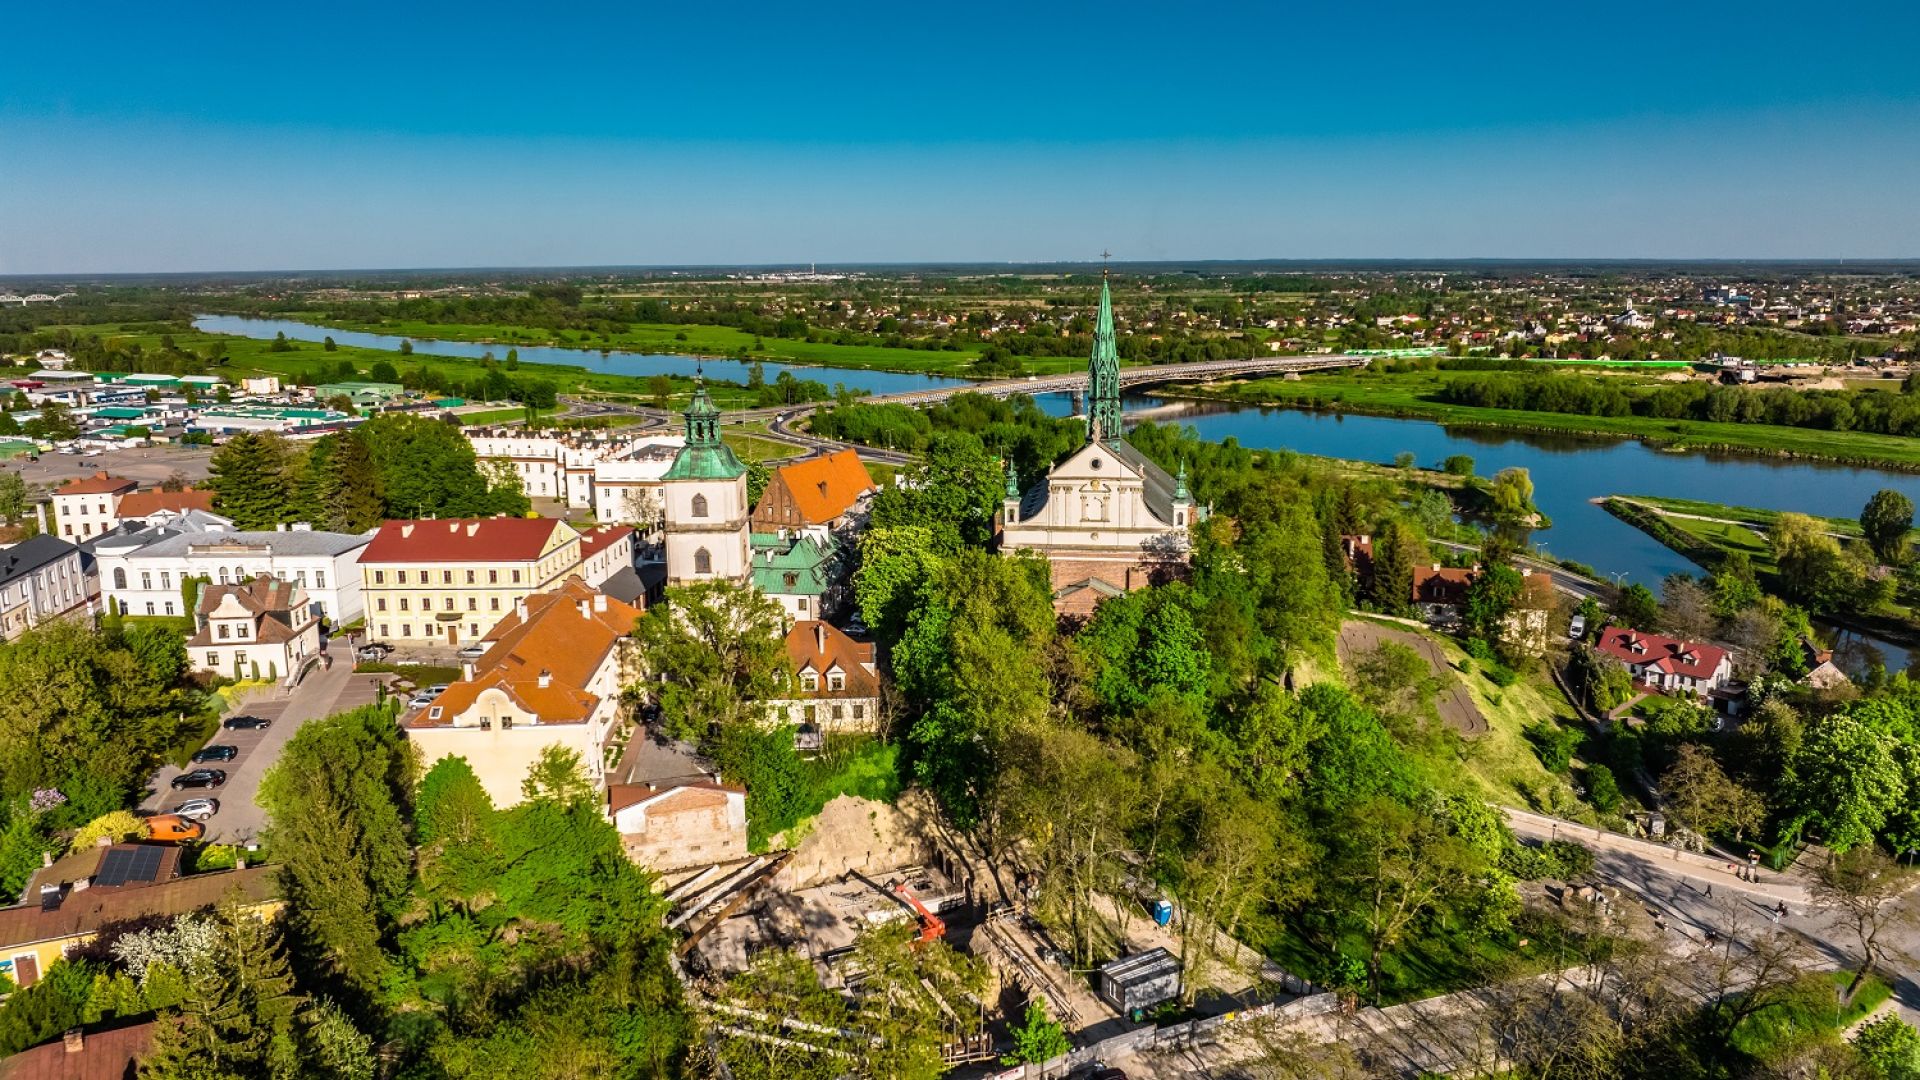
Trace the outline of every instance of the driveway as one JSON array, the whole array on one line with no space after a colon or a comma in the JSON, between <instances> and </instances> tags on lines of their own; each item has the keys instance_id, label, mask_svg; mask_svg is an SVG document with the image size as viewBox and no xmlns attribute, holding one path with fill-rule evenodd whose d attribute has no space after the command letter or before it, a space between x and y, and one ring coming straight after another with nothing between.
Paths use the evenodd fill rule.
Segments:
<instances>
[{"instance_id":1,"label":"driveway","mask_svg":"<svg viewBox=\"0 0 1920 1080\"><path fill-rule=\"evenodd\" d=\"M236 746L239 754L232 761L211 763L208 767L224 769L228 780L219 789L173 791L169 782L183 771L168 764L153 777L152 793L140 806L146 812L167 812L190 798L209 797L220 800L220 812L206 821L208 842L244 845L256 842L266 823L266 813L255 801L262 776L276 761L293 734L307 722L374 702L380 677L354 673L347 664L336 662L331 669L316 669L288 696L254 697L230 715L258 716L272 722L266 730L220 730L211 744Z\"/></svg>"}]
</instances>

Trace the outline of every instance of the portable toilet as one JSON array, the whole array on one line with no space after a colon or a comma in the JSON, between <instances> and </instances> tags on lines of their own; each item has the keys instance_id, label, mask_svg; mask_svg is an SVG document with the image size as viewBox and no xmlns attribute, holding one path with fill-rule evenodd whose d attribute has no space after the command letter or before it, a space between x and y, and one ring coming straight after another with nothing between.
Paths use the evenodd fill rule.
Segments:
<instances>
[{"instance_id":1,"label":"portable toilet","mask_svg":"<svg viewBox=\"0 0 1920 1080\"><path fill-rule=\"evenodd\" d=\"M1173 907L1169 900L1162 898L1153 901L1150 908L1152 917L1155 924L1161 927L1166 927L1170 925L1173 915Z\"/></svg>"}]
</instances>

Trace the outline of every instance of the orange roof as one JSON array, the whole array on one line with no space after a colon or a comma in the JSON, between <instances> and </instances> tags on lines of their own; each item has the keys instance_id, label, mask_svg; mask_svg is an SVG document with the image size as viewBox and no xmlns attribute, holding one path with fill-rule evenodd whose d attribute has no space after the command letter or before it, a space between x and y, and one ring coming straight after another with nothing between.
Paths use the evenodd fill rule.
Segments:
<instances>
[{"instance_id":1,"label":"orange roof","mask_svg":"<svg viewBox=\"0 0 1920 1080\"><path fill-rule=\"evenodd\" d=\"M159 488L129 493L123 497L118 508L118 516L122 518L141 518L160 511L184 512L189 510L212 511L214 492L187 487L177 491L167 491Z\"/></svg>"},{"instance_id":2,"label":"orange roof","mask_svg":"<svg viewBox=\"0 0 1920 1080\"><path fill-rule=\"evenodd\" d=\"M846 513L866 492L878 490L856 452L848 449L783 466L775 472L787 487L795 504L811 524L826 525Z\"/></svg>"},{"instance_id":3,"label":"orange roof","mask_svg":"<svg viewBox=\"0 0 1920 1080\"><path fill-rule=\"evenodd\" d=\"M360 556L361 563L460 562L527 562L537 560L558 529L569 527L557 520L501 517L474 519L441 519L385 522Z\"/></svg>"},{"instance_id":4,"label":"orange roof","mask_svg":"<svg viewBox=\"0 0 1920 1080\"><path fill-rule=\"evenodd\" d=\"M818 690L810 693L793 684L792 692L800 696L826 698L862 698L875 696L879 691L874 671L874 645L858 642L842 631L821 620L805 620L796 622L786 635L785 645L792 669L797 674L809 668L823 676L837 665L845 675L844 690L829 691L823 678Z\"/></svg>"},{"instance_id":5,"label":"orange roof","mask_svg":"<svg viewBox=\"0 0 1920 1080\"><path fill-rule=\"evenodd\" d=\"M121 1080L134 1075L139 1062L149 1052L156 1021L148 1021L107 1030L81 1032L75 1045L62 1038L19 1053L0 1063L0 1078L7 1080Z\"/></svg>"},{"instance_id":6,"label":"orange roof","mask_svg":"<svg viewBox=\"0 0 1920 1080\"><path fill-rule=\"evenodd\" d=\"M588 528L581 530L581 556L583 560L588 558L626 536L634 535L636 531L633 527L622 525L611 525Z\"/></svg>"},{"instance_id":7,"label":"orange roof","mask_svg":"<svg viewBox=\"0 0 1920 1080\"><path fill-rule=\"evenodd\" d=\"M578 577L570 577L555 591L527 596L524 618L518 608L499 623L489 637L494 643L475 665L475 678L454 683L423 711L405 723L408 728L451 727L455 718L470 708L484 690L497 687L540 723L574 723L586 721L601 700L585 687L610 651L628 634L641 616L640 609L605 596L586 586Z\"/></svg>"},{"instance_id":8,"label":"orange roof","mask_svg":"<svg viewBox=\"0 0 1920 1080\"><path fill-rule=\"evenodd\" d=\"M134 491L137 485L131 480L112 476L104 470L90 477L78 478L66 482L55 493L63 495L114 494Z\"/></svg>"},{"instance_id":9,"label":"orange roof","mask_svg":"<svg viewBox=\"0 0 1920 1080\"><path fill-rule=\"evenodd\" d=\"M638 784L616 783L608 785L609 812L615 812L667 795L686 790L698 790L726 793L746 794L746 789L742 786L712 781L671 781L661 784Z\"/></svg>"}]
</instances>

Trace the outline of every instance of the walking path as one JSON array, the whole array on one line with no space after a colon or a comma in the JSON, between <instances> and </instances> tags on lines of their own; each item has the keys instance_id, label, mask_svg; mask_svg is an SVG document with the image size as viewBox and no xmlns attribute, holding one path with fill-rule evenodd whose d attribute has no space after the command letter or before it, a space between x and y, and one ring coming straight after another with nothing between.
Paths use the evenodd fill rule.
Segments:
<instances>
[{"instance_id":1,"label":"walking path","mask_svg":"<svg viewBox=\"0 0 1920 1080\"><path fill-rule=\"evenodd\" d=\"M1791 873L1757 870L1758 882L1744 879L1739 865L1724 858L1686 851L1676 846L1626 836L1585 824L1503 807L1510 828L1519 836L1540 840L1573 839L1596 850L1596 856L1605 851L1660 867L1660 872L1698 883L1793 905L1806 905L1812 901L1808 886Z\"/></svg>"}]
</instances>

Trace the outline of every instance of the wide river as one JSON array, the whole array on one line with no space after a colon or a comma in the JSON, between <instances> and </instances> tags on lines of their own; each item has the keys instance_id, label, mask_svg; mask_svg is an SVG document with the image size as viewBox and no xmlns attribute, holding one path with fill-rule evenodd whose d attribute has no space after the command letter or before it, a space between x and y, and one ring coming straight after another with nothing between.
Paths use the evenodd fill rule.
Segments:
<instances>
[{"instance_id":1,"label":"wide river","mask_svg":"<svg viewBox=\"0 0 1920 1080\"><path fill-rule=\"evenodd\" d=\"M1656 451L1641 442L1450 429L1429 421L1201 403L1178 419L1212 441L1232 438L1249 447L1389 463L1401 452L1412 452L1419 464L1435 465L1454 453L1471 455L1483 476L1514 465L1531 471L1538 505L1552 520L1552 528L1534 533L1534 543L1555 556L1585 563L1605 574L1657 588L1666 574L1698 568L1590 502L1609 494L1648 494L1851 518L1879 488L1898 489L1920 505L1920 474L1735 455ZM745 382L748 366L740 361L673 355L516 345L520 362L571 365L620 375L690 374L697 362L715 379ZM397 350L401 337L327 328L299 322L231 316L199 316L194 325L206 331L269 339L282 332L292 339L318 341L329 335L341 344ZM764 369L769 380L781 373L878 394L963 384L965 380L914 374L767 362ZM504 356L506 345L415 339L417 353L461 357ZM1877 641L1891 670L1907 666L1906 651ZM1063 416L1070 407L1065 394L1042 395L1047 412ZM1130 410L1169 404L1149 393L1128 396Z\"/></svg>"}]
</instances>

